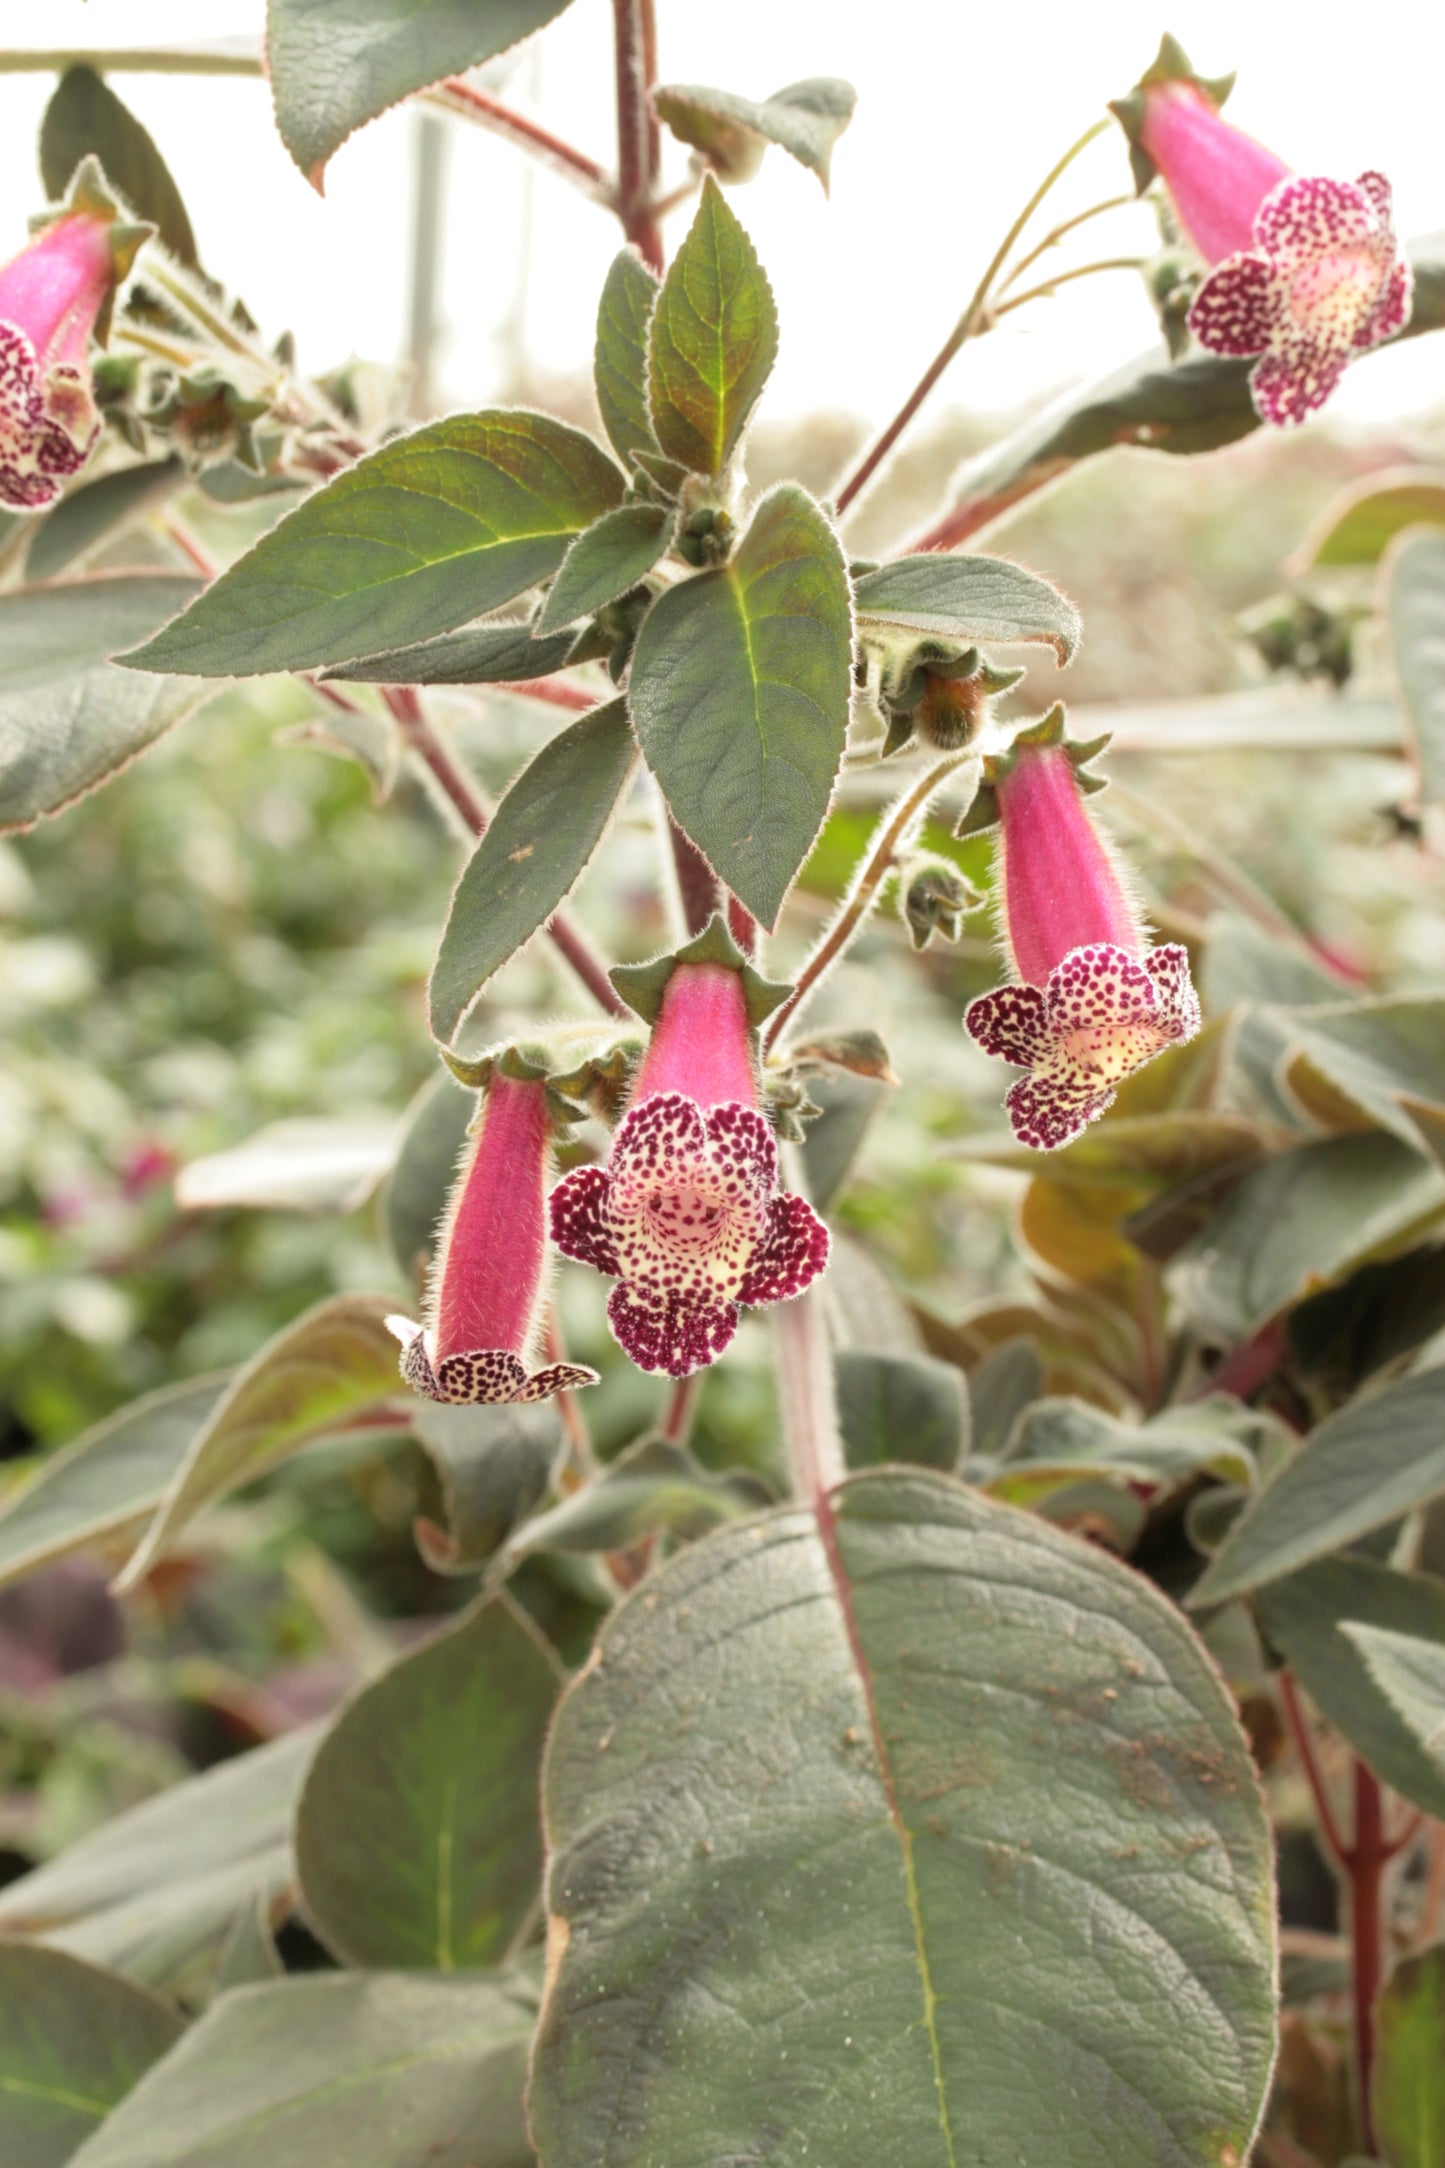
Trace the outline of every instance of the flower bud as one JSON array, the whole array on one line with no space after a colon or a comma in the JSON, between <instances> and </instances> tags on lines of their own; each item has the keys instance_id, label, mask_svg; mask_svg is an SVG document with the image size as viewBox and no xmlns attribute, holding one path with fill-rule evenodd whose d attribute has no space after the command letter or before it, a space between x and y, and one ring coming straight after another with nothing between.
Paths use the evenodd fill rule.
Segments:
<instances>
[{"instance_id":1,"label":"flower bud","mask_svg":"<svg viewBox=\"0 0 1445 2168\"><path fill-rule=\"evenodd\" d=\"M779 1191L778 1147L761 1109L754 1024L784 994L747 969L718 920L711 928L664 966L615 975L615 983L655 1024L628 1110L615 1134L605 1167L583 1167L565 1176L550 1200L553 1238L561 1252L619 1280L607 1303L609 1322L619 1343L640 1369L682 1377L710 1364L729 1345L737 1329L739 1306L769 1304L798 1295L825 1266L829 1243L827 1230L803 1197Z\"/></svg>"},{"instance_id":2,"label":"flower bud","mask_svg":"<svg viewBox=\"0 0 1445 2168\"><path fill-rule=\"evenodd\" d=\"M952 944L960 938L963 917L982 903L983 896L948 860L916 859L903 867L900 885L900 910L916 950L924 950L935 935Z\"/></svg>"},{"instance_id":3,"label":"flower bud","mask_svg":"<svg viewBox=\"0 0 1445 2168\"><path fill-rule=\"evenodd\" d=\"M91 335L105 336L114 293L151 228L123 221L93 159L86 160L78 170L68 204L44 224L25 248L0 269L0 505L22 510L42 509L57 500L65 480L86 464L98 436L101 422L86 362Z\"/></svg>"},{"instance_id":4,"label":"flower bud","mask_svg":"<svg viewBox=\"0 0 1445 2168\"><path fill-rule=\"evenodd\" d=\"M1219 108L1232 80L1212 84L1194 73L1176 41L1166 38L1155 62L1128 96L1112 106L1131 141L1131 157L1141 189L1157 174L1162 178L1183 232L1211 270L1194 297L1187 319L1195 338L1213 353L1258 359L1249 381L1260 418L1280 426L1296 425L1325 403L1352 357L1397 334L1409 320L1414 280L1393 233L1391 187L1382 174L1367 171L1354 182L1296 175L1273 153L1222 118Z\"/></svg>"},{"instance_id":5,"label":"flower bud","mask_svg":"<svg viewBox=\"0 0 1445 2168\"><path fill-rule=\"evenodd\" d=\"M964 1023L983 1050L1030 1072L1007 1092L1006 1104L1015 1134L1026 1145L1047 1151L1068 1143L1112 1104L1118 1083L1169 1045L1192 1039L1201 1025L1185 949L1174 944L1150 947L1137 909L1089 812L1075 762L1078 752L1063 740L1062 709L1056 709L986 770L998 809L1002 930L1020 982L971 1002Z\"/></svg>"},{"instance_id":6,"label":"flower bud","mask_svg":"<svg viewBox=\"0 0 1445 2168\"><path fill-rule=\"evenodd\" d=\"M530 1402L546 1399L558 1390L597 1383L595 1371L561 1362L529 1374L527 1364L536 1337L546 1251L545 1189L551 1130L546 1076L513 1076L499 1063L492 1071L475 1137L468 1141L447 1213L431 1283L428 1321L424 1328L401 1316L386 1320L403 1345L402 1376L427 1398L450 1403Z\"/></svg>"}]
</instances>

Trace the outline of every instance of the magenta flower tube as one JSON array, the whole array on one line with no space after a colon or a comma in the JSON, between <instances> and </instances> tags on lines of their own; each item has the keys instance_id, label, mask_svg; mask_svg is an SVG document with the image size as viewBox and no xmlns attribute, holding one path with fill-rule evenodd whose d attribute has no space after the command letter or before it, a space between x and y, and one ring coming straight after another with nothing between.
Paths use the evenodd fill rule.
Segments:
<instances>
[{"instance_id":1,"label":"magenta flower tube","mask_svg":"<svg viewBox=\"0 0 1445 2168\"><path fill-rule=\"evenodd\" d=\"M730 1344L743 1306L769 1304L799 1294L826 1266L828 1230L804 1198L780 1190L777 1147L759 1100L755 1049L742 973L729 965L679 961L671 971L630 1107L616 1131L606 1165L574 1169L552 1193L552 1237L563 1253L619 1281L608 1300L608 1318L618 1342L641 1369L682 1377L709 1364Z\"/></svg>"},{"instance_id":2,"label":"magenta flower tube","mask_svg":"<svg viewBox=\"0 0 1445 2168\"><path fill-rule=\"evenodd\" d=\"M1147 89L1140 141L1164 181L1186 237L1209 265L1254 245L1254 219L1272 189L1289 177L1289 168L1276 155L1224 119L1208 96L1191 82L1166 82Z\"/></svg>"},{"instance_id":3,"label":"magenta flower tube","mask_svg":"<svg viewBox=\"0 0 1445 2168\"><path fill-rule=\"evenodd\" d=\"M58 498L64 480L85 465L101 428L85 360L91 334L117 280L110 217L80 210L51 224L0 271L0 504L17 509L41 509Z\"/></svg>"},{"instance_id":4,"label":"magenta flower tube","mask_svg":"<svg viewBox=\"0 0 1445 2168\"><path fill-rule=\"evenodd\" d=\"M551 1128L545 1079L518 1079L495 1072L486 1092L479 1129L467 1146L442 1231L432 1283L430 1320L424 1328L403 1317L387 1321L403 1344L402 1374L417 1391L432 1399L454 1403L538 1401L563 1388L596 1383L596 1373L580 1366L554 1364L532 1374L527 1367L537 1329L546 1256L546 1188Z\"/></svg>"}]
</instances>

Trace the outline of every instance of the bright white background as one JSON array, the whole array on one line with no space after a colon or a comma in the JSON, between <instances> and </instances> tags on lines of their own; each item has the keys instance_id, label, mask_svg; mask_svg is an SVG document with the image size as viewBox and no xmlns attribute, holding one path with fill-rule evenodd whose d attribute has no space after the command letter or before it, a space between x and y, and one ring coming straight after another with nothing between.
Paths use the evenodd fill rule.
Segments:
<instances>
[{"instance_id":1,"label":"bright white background","mask_svg":"<svg viewBox=\"0 0 1445 2168\"><path fill-rule=\"evenodd\" d=\"M662 77L762 95L807 74L842 74L859 87L858 116L836 151L831 205L812 177L774 149L758 179L732 197L771 275L780 305L783 347L766 408L774 419L828 408L883 420L947 329L1012 214L1056 156L1151 60L1162 28L1172 27L1203 72L1241 71L1230 114L1297 168L1347 175L1378 165L1393 178L1402 234L1445 227L1440 107L1445 20L1436 4L1265 6L1258 0L1183 0L1161 16L1159 0L1024 0L991 8L954 0L723 0L659 0ZM322 203L291 165L274 135L261 82L124 75L114 85L154 132L185 193L206 264L239 291L268 334L294 329L304 366L323 369L352 352L391 360L403 346L413 116L401 112L373 125L337 154ZM440 380L446 403L476 402L504 388L519 321L541 371L570 374L587 364L597 290L618 239L612 219L509 146L460 122L450 128ZM1115 365L1153 337L1152 315L1130 275L1069 288L977 345L954 367L946 397L996 410ZM259 32L264 0L0 0L0 46L139 44ZM506 94L605 163L613 154L608 0L578 1L518 59ZM33 143L50 78L0 75L0 260L19 244L37 197ZM1379 357L1347 376L1332 413L1364 420L1422 409L1445 394L1437 340ZM1128 185L1122 143L1112 131L1087 153L1055 202L1074 209ZM1133 208L1082 232L1077 258L1148 247L1153 223ZM532 271L522 287L518 245L524 192L531 197ZM685 155L673 147L670 177L681 178Z\"/></svg>"}]
</instances>

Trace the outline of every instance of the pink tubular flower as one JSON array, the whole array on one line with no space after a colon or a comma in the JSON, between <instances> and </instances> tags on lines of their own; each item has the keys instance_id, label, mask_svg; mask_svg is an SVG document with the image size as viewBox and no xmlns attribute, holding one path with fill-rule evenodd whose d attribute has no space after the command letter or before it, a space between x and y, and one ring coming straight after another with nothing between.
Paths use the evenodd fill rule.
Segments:
<instances>
[{"instance_id":1,"label":"pink tubular flower","mask_svg":"<svg viewBox=\"0 0 1445 2168\"><path fill-rule=\"evenodd\" d=\"M85 360L91 335L105 330L114 293L150 228L122 222L92 159L78 171L68 207L0 271L0 505L28 511L45 507L58 498L64 480L85 465L101 428Z\"/></svg>"},{"instance_id":2,"label":"pink tubular flower","mask_svg":"<svg viewBox=\"0 0 1445 2168\"><path fill-rule=\"evenodd\" d=\"M431 1399L453 1404L543 1401L558 1390L597 1383L597 1372L561 1362L529 1374L526 1363L535 1334L545 1255L545 1191L550 1135L546 1078L519 1079L496 1070L487 1089L480 1129L469 1147L451 1199L432 1281L431 1320L425 1330L404 1316L388 1318L388 1326L402 1343L401 1374L416 1391Z\"/></svg>"},{"instance_id":3,"label":"pink tubular flower","mask_svg":"<svg viewBox=\"0 0 1445 2168\"><path fill-rule=\"evenodd\" d=\"M710 1364L732 1342L740 1305L759 1306L795 1297L824 1269L830 1244L827 1229L803 1197L778 1191L778 1157L773 1134L760 1108L743 973L726 962L677 960L666 979L653 1035L628 1110L615 1134L606 1167L581 1167L562 1179L551 1199L552 1236L561 1252L619 1280L608 1301L608 1316L615 1338L640 1369L682 1377Z\"/></svg>"},{"instance_id":4,"label":"pink tubular flower","mask_svg":"<svg viewBox=\"0 0 1445 2168\"><path fill-rule=\"evenodd\" d=\"M1218 109L1229 86L1204 83L1172 40L1166 39L1159 58L1130 96L1114 106L1134 145L1135 171L1144 186L1156 171L1163 179L1185 234L1211 268L1189 309L1189 326L1204 347L1223 356L1258 357L1249 382L1260 417L1278 426L1296 425L1325 403L1352 358L1396 335L1409 321L1414 278L1394 236L1390 183L1379 173L1367 172L1353 182L1295 175L1279 158L1222 118Z\"/></svg>"},{"instance_id":5,"label":"pink tubular flower","mask_svg":"<svg viewBox=\"0 0 1445 2168\"><path fill-rule=\"evenodd\" d=\"M1171 944L1151 948L1111 857L1084 804L1076 766L1086 751L1064 742L1062 709L1055 709L985 770L998 808L1002 921L1019 983L972 1001L964 1019L969 1033L986 1052L1030 1072L1008 1091L1006 1103L1015 1136L1031 1148L1051 1151L1069 1142L1111 1105L1119 1082L1169 1045L1191 1039L1201 1027L1185 949Z\"/></svg>"}]
</instances>

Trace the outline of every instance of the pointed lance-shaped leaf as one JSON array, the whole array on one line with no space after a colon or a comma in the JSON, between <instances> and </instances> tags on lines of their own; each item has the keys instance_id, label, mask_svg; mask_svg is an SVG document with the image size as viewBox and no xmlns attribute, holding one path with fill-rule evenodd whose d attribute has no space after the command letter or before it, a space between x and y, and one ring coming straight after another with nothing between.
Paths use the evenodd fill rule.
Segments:
<instances>
[{"instance_id":1,"label":"pointed lance-shaped leaf","mask_svg":"<svg viewBox=\"0 0 1445 2168\"><path fill-rule=\"evenodd\" d=\"M48 103L41 125L38 150L41 176L51 202L64 198L76 168L88 154L98 158L110 182L136 217L153 225L162 243L179 261L194 268L198 262L195 239L181 194L156 144L142 124L96 71L83 63L67 68Z\"/></svg>"},{"instance_id":2,"label":"pointed lance-shaped leaf","mask_svg":"<svg viewBox=\"0 0 1445 2168\"><path fill-rule=\"evenodd\" d=\"M638 584L665 553L671 540L676 517L668 508L644 504L628 504L604 515L575 539L561 565L537 620L537 631L542 638L587 619Z\"/></svg>"},{"instance_id":3,"label":"pointed lance-shaped leaf","mask_svg":"<svg viewBox=\"0 0 1445 2168\"><path fill-rule=\"evenodd\" d=\"M594 355L594 382L605 433L620 458L630 467L638 450L656 452L647 396L647 354L649 329L659 290L659 280L632 249L625 249L612 261L599 304Z\"/></svg>"},{"instance_id":4,"label":"pointed lance-shaped leaf","mask_svg":"<svg viewBox=\"0 0 1445 2168\"><path fill-rule=\"evenodd\" d=\"M822 510L798 486L784 483L761 501L742 540L726 564L673 587L658 599L641 627L631 669L628 698L642 749L674 816L729 887L761 923L771 927L827 813L843 750L851 687L851 610L842 550Z\"/></svg>"},{"instance_id":5,"label":"pointed lance-shaped leaf","mask_svg":"<svg viewBox=\"0 0 1445 2168\"><path fill-rule=\"evenodd\" d=\"M655 437L663 453L699 475L720 476L734 451L777 357L777 321L771 288L749 238L710 174L692 225L668 271L652 317L649 344L649 402Z\"/></svg>"},{"instance_id":6,"label":"pointed lance-shaped leaf","mask_svg":"<svg viewBox=\"0 0 1445 2168\"><path fill-rule=\"evenodd\" d=\"M1010 561L980 555L935 553L917 555L882 564L863 575L855 586L855 604L862 633L876 623L942 637L1002 643L1038 643L1051 645L1060 667L1074 657L1083 629L1077 608L1052 583Z\"/></svg>"},{"instance_id":7,"label":"pointed lance-shaped leaf","mask_svg":"<svg viewBox=\"0 0 1445 2168\"><path fill-rule=\"evenodd\" d=\"M449 417L382 447L314 492L214 582L183 615L123 660L132 668L215 677L306 669L394 649L453 629L504 604L557 569L572 537L622 500L624 477L591 437L551 417L526 410L495 409Z\"/></svg>"}]
</instances>

